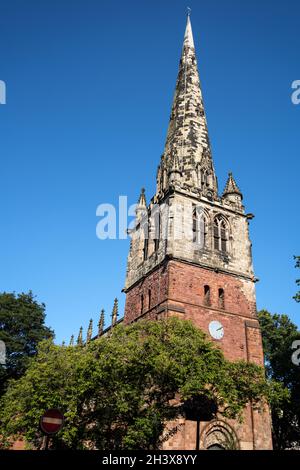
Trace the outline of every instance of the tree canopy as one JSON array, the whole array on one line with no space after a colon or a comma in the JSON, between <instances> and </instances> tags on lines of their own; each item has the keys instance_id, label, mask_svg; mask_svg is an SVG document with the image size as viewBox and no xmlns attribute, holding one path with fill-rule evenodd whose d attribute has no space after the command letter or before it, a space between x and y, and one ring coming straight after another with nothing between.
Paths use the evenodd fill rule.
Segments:
<instances>
[{"instance_id":1,"label":"tree canopy","mask_svg":"<svg viewBox=\"0 0 300 470\"><path fill-rule=\"evenodd\" d=\"M38 354L31 362L24 376L17 381L11 381L9 387L0 404L0 432L3 447L8 439L19 434L23 435L31 446L40 447L41 435L38 425L41 416L47 408L59 408L65 415L65 426L52 441L55 448L65 447L70 449L93 448L109 450L118 449L157 449L166 437L164 433L165 423L179 416L183 411L184 402L194 398L215 404L213 409L224 416L239 419L245 406L249 401L260 407L267 400L278 405L288 393L274 382L266 381L263 369L254 364L242 362L231 363L225 359L221 350L208 340L203 332L196 328L191 322L174 318L164 320L140 321L129 326L119 325L113 329L112 334L92 341L84 346L57 346L50 340L41 343ZM169 433L177 431L174 427Z\"/></svg>"},{"instance_id":2,"label":"tree canopy","mask_svg":"<svg viewBox=\"0 0 300 470\"><path fill-rule=\"evenodd\" d=\"M0 364L0 395L4 392L7 382L11 378L20 378L25 371L29 363L29 359L36 354L38 343L44 339L53 337L53 332L45 324L45 305L37 302L31 292L18 294L5 292L0 294L0 340L4 342L6 347L6 364Z\"/></svg>"},{"instance_id":3,"label":"tree canopy","mask_svg":"<svg viewBox=\"0 0 300 470\"><path fill-rule=\"evenodd\" d=\"M300 333L294 323L289 319L287 315L272 314L265 310L258 312L262 333L266 364L266 369L268 377L282 384L285 389L289 391L290 396L278 406L272 405L273 440L274 448L279 449L283 449L300 446L300 365L294 364L292 360L293 351L292 346L295 341L300 340Z\"/></svg>"}]
</instances>

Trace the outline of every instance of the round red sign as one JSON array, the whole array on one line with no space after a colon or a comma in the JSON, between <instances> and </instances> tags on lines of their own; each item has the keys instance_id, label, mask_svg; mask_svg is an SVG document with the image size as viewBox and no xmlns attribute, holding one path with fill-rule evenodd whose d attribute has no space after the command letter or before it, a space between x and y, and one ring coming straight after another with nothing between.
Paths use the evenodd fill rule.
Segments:
<instances>
[{"instance_id":1,"label":"round red sign","mask_svg":"<svg viewBox=\"0 0 300 470\"><path fill-rule=\"evenodd\" d=\"M42 430L45 434L54 434L58 432L61 428L63 426L64 418L63 414L58 410L56 409L48 409L41 418L40 421L40 426Z\"/></svg>"}]
</instances>

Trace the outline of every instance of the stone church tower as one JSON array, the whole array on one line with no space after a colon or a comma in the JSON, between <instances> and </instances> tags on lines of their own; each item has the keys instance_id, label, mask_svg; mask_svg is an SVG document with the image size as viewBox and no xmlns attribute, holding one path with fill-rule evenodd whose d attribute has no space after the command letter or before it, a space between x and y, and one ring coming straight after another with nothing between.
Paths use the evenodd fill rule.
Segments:
<instances>
[{"instance_id":1,"label":"stone church tower","mask_svg":"<svg viewBox=\"0 0 300 470\"><path fill-rule=\"evenodd\" d=\"M172 315L191 320L200 328L222 349L229 360L241 359L263 365L263 355L261 335L256 310L255 287L248 222L254 216L245 213L242 194L230 172L223 194L219 196L217 181L212 156L198 72L191 23L188 15L178 75L165 147L157 172L157 186L156 193L147 206L144 189L137 204L135 228L131 230L131 240L125 288L126 295L125 324L142 318L157 319ZM242 424L220 418L212 421L198 421L187 416L181 418L179 430L165 445L165 449L204 449L218 447L225 437L239 449L272 449L270 416L267 410L260 412L252 409L249 405L244 414L245 418Z\"/></svg>"}]
</instances>

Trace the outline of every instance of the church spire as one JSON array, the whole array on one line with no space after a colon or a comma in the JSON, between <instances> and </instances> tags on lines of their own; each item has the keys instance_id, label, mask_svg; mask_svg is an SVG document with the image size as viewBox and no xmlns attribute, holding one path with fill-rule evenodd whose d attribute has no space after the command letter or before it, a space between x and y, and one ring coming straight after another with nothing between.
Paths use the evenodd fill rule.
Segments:
<instances>
[{"instance_id":1,"label":"church spire","mask_svg":"<svg viewBox=\"0 0 300 470\"><path fill-rule=\"evenodd\" d=\"M190 17L188 13L183 45L175 91L164 152L160 166L164 167L157 174L162 177L164 168L168 170L169 175L174 167L174 154L178 163L178 169L181 173L180 184L186 186L186 185L201 190L203 196L217 197L217 183L212 160L211 151L199 77ZM168 188L168 181L163 181L157 186L162 192Z\"/></svg>"}]
</instances>

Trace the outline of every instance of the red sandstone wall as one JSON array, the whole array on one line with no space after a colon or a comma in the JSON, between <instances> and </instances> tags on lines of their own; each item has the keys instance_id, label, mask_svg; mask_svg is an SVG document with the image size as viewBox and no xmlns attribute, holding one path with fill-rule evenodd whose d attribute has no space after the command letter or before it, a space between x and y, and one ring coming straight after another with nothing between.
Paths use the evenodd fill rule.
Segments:
<instances>
[{"instance_id":1,"label":"red sandstone wall","mask_svg":"<svg viewBox=\"0 0 300 470\"><path fill-rule=\"evenodd\" d=\"M208 324L213 320L219 320L224 327L224 336L222 340L214 342L221 348L228 359L233 361L241 359L263 365L263 354L261 336L259 325L256 315L255 293L251 282L239 277L209 270L186 263L171 260L162 267L151 273L127 292L125 311L125 322L129 323L140 318L156 319L166 315L174 314L186 319L192 320L194 324L209 335ZM231 421L237 435L242 449L272 449L270 416L268 411L261 413L251 410L250 406L245 410L243 425ZM175 434L173 438L166 442L164 448L169 449L195 449L195 423L183 419L179 432ZM224 289L225 297L225 308L220 308L218 296L218 288ZM210 286L210 306L205 306L204 291L204 285ZM142 293L144 297L144 309L141 313L141 297ZM148 300L148 293L151 289L151 304L149 309Z\"/></svg>"},{"instance_id":2,"label":"red sandstone wall","mask_svg":"<svg viewBox=\"0 0 300 470\"><path fill-rule=\"evenodd\" d=\"M140 317L145 316L148 318L156 318L156 313L158 310L167 299L168 291L168 281L169 275L167 265L166 267L162 267L149 274L145 279L141 281L128 292L126 296L125 312L124 319L125 323L130 323ZM144 295L144 305L143 314L141 311L141 295ZM149 288L151 291L151 304L149 309L148 300L148 294Z\"/></svg>"}]
</instances>

